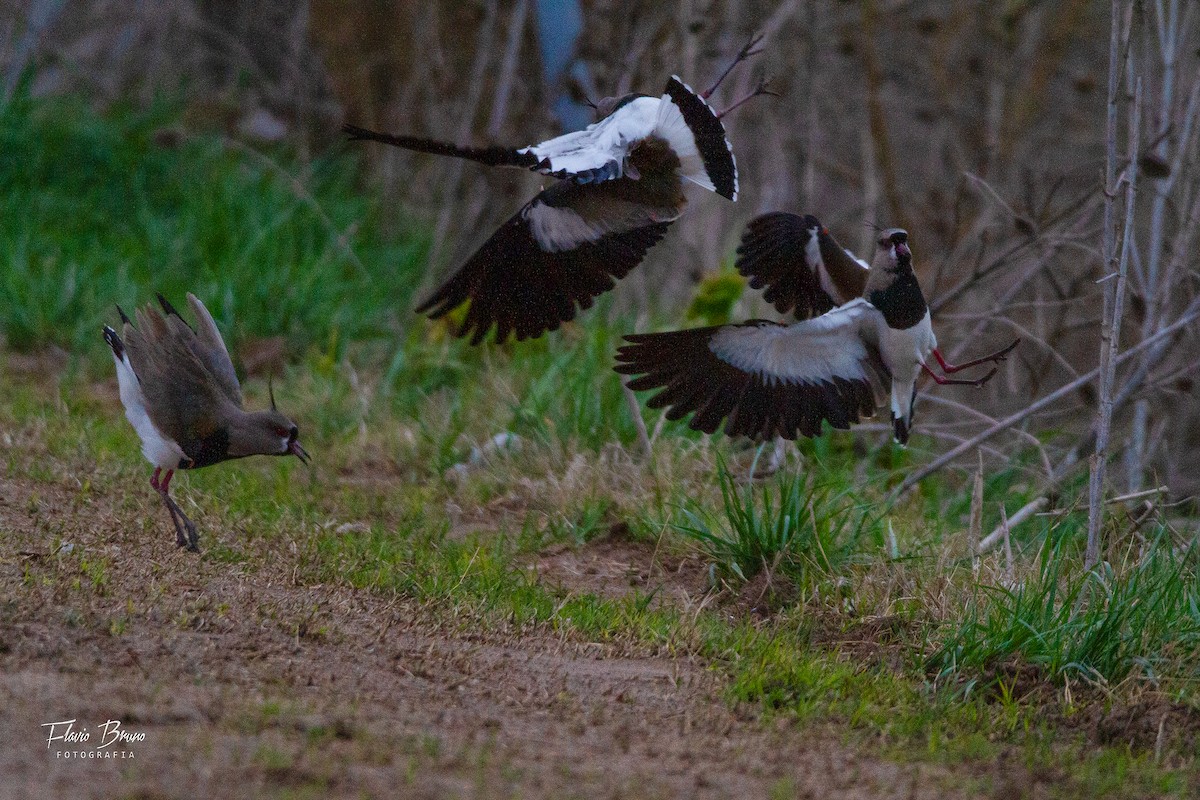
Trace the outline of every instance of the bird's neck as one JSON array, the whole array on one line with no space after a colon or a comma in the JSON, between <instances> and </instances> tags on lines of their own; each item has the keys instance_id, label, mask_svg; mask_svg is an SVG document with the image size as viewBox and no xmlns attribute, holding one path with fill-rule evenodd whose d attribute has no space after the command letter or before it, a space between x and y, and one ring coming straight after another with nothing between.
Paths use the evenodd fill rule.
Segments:
<instances>
[{"instance_id":1,"label":"bird's neck","mask_svg":"<svg viewBox=\"0 0 1200 800\"><path fill-rule=\"evenodd\" d=\"M886 285L874 286L868 285L865 295L866 299L882 313L888 326L893 329L907 329L919 323L926 315L928 307L916 277L911 269L905 269Z\"/></svg>"}]
</instances>

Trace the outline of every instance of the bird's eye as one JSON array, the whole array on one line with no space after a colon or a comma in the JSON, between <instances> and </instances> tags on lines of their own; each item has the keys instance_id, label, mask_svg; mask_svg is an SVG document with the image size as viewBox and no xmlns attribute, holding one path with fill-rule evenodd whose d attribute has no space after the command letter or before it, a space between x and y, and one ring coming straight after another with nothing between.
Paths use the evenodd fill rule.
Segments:
<instances>
[{"instance_id":1,"label":"bird's eye","mask_svg":"<svg viewBox=\"0 0 1200 800\"><path fill-rule=\"evenodd\" d=\"M881 238L879 241L879 245L882 247L887 247L891 244L889 238Z\"/></svg>"}]
</instances>

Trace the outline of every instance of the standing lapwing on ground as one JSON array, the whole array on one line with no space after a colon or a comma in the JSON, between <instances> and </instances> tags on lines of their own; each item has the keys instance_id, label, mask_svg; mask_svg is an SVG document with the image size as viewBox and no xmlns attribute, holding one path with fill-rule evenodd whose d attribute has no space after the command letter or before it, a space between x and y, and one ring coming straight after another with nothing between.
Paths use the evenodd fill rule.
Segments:
<instances>
[{"instance_id":1,"label":"standing lapwing on ground","mask_svg":"<svg viewBox=\"0 0 1200 800\"><path fill-rule=\"evenodd\" d=\"M106 325L102 332L114 355L122 404L141 441L143 455L155 468L150 482L168 509L177 534L177 545L198 551L198 532L168 491L175 470L200 468L223 461L253 455L295 455L307 464L309 456L298 441L298 426L276 409L272 391L270 411L247 412L243 408L240 386L227 350L211 315L200 300L189 293L186 298L198 325L192 329L166 299L157 295L164 313L150 305L136 311L136 327L118 306L123 325L122 335Z\"/></svg>"},{"instance_id":2,"label":"standing lapwing on ground","mask_svg":"<svg viewBox=\"0 0 1200 800\"><path fill-rule=\"evenodd\" d=\"M648 401L651 408L668 407L668 420L694 413L690 427L712 434L725 419L725 433L763 439L820 435L823 421L840 430L874 414L889 396L895 439L905 445L911 430L916 379L923 370L939 384L983 386L996 372L996 367L977 380L955 380L933 372L925 363L932 353L945 374L1005 359L1020 340L992 354L957 366L946 362L938 349L929 311L913 269L906 231L892 228L880 233L874 260L869 266L841 247L814 217L770 213L751 222L739 250L738 267L781 313L793 312L801 321L791 324L762 321L626 337L629 343L618 350L616 372L637 377L627 383L632 390L664 389Z\"/></svg>"},{"instance_id":3,"label":"standing lapwing on ground","mask_svg":"<svg viewBox=\"0 0 1200 800\"><path fill-rule=\"evenodd\" d=\"M735 159L721 120L724 115L756 95L771 94L764 83L720 114L706 102L736 64L757 53L760 37L752 39L709 90L698 94L676 77L670 78L661 97L632 94L595 103L599 120L585 129L525 147L463 147L422 138L378 133L347 124L343 129L352 139L377 141L421 152L460 157L485 164L521 167L562 180L539 193L500 227L451 278L416 309L437 319L468 302L465 318L457 333L477 345L494 326L498 342L514 332L517 340L537 337L571 319L635 267L685 209L684 180L736 201L738 181Z\"/></svg>"}]
</instances>

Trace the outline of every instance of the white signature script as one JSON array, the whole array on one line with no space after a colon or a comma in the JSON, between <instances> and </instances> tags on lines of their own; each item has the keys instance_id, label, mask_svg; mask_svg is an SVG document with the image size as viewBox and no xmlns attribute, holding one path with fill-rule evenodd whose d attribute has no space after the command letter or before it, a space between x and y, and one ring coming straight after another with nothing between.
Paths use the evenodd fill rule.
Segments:
<instances>
[{"instance_id":1,"label":"white signature script","mask_svg":"<svg viewBox=\"0 0 1200 800\"><path fill-rule=\"evenodd\" d=\"M124 729L120 720L108 720L99 727L99 742L92 745L92 734L87 727L76 728L77 718L55 722L42 723L41 727L48 728L47 741L47 749L53 747L56 742L60 742L60 747L67 746L90 745L91 750L59 750L59 758L134 758L133 751L119 746L144 742L146 733Z\"/></svg>"}]
</instances>

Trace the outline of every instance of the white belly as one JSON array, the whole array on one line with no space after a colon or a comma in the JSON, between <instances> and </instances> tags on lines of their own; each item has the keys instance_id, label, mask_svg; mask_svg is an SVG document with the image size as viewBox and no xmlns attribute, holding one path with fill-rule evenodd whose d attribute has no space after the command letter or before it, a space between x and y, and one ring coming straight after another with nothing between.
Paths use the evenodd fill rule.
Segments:
<instances>
[{"instance_id":1,"label":"white belly","mask_svg":"<svg viewBox=\"0 0 1200 800\"><path fill-rule=\"evenodd\" d=\"M936 339L931 326L930 315L928 309L921 321L908 329L896 330L885 327L880 336L880 350L884 361L892 373L891 409L893 420L902 420L905 428L911 427L912 421L915 382L924 364L936 345Z\"/></svg>"},{"instance_id":2,"label":"white belly","mask_svg":"<svg viewBox=\"0 0 1200 800\"><path fill-rule=\"evenodd\" d=\"M880 349L885 363L893 373L894 380L910 384L915 378L937 344L931 325L930 315L927 309L924 317L915 326L902 330L884 328L881 336Z\"/></svg>"}]
</instances>

